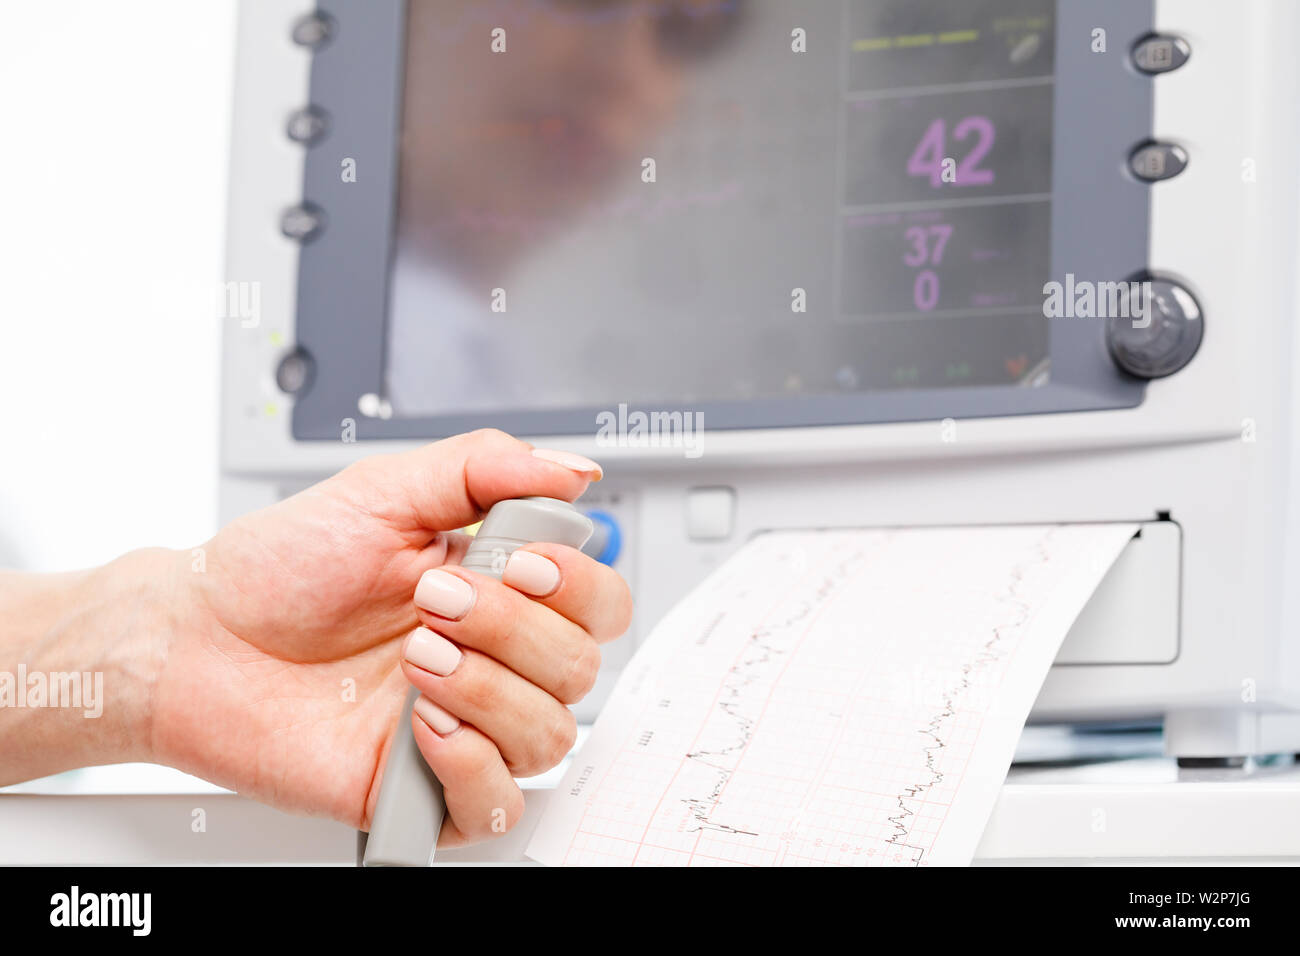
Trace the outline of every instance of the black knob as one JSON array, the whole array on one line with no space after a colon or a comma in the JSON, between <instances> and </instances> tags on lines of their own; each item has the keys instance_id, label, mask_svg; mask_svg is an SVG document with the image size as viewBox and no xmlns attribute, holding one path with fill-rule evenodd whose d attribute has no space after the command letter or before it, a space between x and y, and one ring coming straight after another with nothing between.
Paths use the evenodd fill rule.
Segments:
<instances>
[{"instance_id":1,"label":"black knob","mask_svg":"<svg viewBox=\"0 0 1300 956\"><path fill-rule=\"evenodd\" d=\"M1153 276L1143 276L1122 285L1125 289L1120 308L1108 318L1106 330L1107 343L1112 359L1121 369L1139 378L1152 379L1168 376L1184 368L1197 352L1203 338L1204 319L1198 302L1186 288L1171 280Z\"/></svg>"},{"instance_id":2,"label":"black knob","mask_svg":"<svg viewBox=\"0 0 1300 956\"><path fill-rule=\"evenodd\" d=\"M314 374L314 362L308 353L298 348L284 355L278 364L275 374L276 385L285 393L291 395L299 393L311 384Z\"/></svg>"}]
</instances>

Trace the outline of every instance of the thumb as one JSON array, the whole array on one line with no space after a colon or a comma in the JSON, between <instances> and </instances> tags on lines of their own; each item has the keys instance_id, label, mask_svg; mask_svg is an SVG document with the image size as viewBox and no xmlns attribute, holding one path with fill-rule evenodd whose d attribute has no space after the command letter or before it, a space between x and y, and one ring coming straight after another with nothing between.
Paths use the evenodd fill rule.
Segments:
<instances>
[{"instance_id":1,"label":"thumb","mask_svg":"<svg viewBox=\"0 0 1300 956\"><path fill-rule=\"evenodd\" d=\"M603 475L598 463L571 453L537 448L496 429L485 429L448 438L410 451L372 457L358 463L356 477L384 495L384 503L378 510L402 530L446 531L478 521L496 501L527 496L544 496L573 501Z\"/></svg>"}]
</instances>

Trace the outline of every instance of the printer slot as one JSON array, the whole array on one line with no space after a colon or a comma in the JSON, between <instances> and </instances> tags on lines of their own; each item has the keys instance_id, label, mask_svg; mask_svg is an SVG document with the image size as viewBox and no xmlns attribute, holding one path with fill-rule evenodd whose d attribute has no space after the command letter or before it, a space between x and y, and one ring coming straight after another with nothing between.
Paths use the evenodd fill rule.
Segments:
<instances>
[{"instance_id":1,"label":"printer slot","mask_svg":"<svg viewBox=\"0 0 1300 956\"><path fill-rule=\"evenodd\" d=\"M1176 522L1167 520L1144 523L1107 573L1065 639L1055 661L1055 665L1112 664L1155 664L1172 662L1178 656L1181 573L1181 528Z\"/></svg>"}]
</instances>

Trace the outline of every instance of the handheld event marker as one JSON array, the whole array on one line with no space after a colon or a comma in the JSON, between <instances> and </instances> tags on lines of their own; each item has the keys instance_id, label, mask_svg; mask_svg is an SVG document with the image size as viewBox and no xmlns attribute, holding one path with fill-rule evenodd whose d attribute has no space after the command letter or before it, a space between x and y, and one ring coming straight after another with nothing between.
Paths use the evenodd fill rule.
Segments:
<instances>
[{"instance_id":1,"label":"handheld event marker","mask_svg":"<svg viewBox=\"0 0 1300 956\"><path fill-rule=\"evenodd\" d=\"M442 787L417 747L411 727L412 708L420 692L410 689L390 749L363 858L363 866L426 866L432 863L445 810ZM529 543L543 541L581 548L593 532L593 522L568 502L546 497L528 497L497 502L485 517L460 566L499 580L510 553Z\"/></svg>"}]
</instances>

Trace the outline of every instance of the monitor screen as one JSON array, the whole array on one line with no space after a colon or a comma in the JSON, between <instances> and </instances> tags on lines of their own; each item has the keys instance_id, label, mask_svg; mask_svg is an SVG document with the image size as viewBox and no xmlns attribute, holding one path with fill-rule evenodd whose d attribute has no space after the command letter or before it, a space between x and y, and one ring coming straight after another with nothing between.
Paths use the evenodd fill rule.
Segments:
<instances>
[{"instance_id":1,"label":"monitor screen","mask_svg":"<svg viewBox=\"0 0 1300 956\"><path fill-rule=\"evenodd\" d=\"M1054 0L892 0L888 2L792 4L767 0L412 0L407 11L395 240L389 285L384 388L398 417L506 409L687 406L702 402L1047 382L1049 342L1042 289L1050 277L1055 10Z\"/></svg>"}]
</instances>

